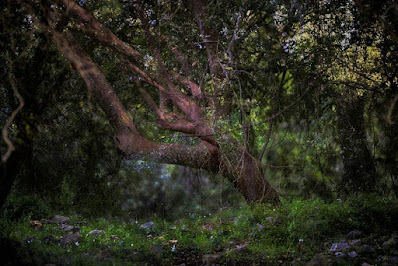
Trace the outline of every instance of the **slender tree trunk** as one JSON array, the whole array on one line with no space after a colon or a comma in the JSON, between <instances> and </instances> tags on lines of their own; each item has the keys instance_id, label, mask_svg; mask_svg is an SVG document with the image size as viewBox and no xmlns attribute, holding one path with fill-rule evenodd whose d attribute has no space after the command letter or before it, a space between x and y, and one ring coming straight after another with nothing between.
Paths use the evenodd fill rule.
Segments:
<instances>
[{"instance_id":1,"label":"slender tree trunk","mask_svg":"<svg viewBox=\"0 0 398 266\"><path fill-rule=\"evenodd\" d=\"M345 192L351 192L374 191L378 179L375 166L374 161L367 145L364 116L364 101L363 97L354 96L354 99L346 100L341 98L337 108L338 122L338 131L339 139L342 155L344 170L342 181L342 187Z\"/></svg>"}]
</instances>

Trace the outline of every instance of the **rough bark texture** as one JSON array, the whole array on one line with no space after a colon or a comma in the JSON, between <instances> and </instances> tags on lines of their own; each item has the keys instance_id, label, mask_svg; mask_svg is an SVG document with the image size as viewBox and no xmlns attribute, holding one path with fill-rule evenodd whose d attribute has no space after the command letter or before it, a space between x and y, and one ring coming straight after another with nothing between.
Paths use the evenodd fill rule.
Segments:
<instances>
[{"instance_id":1,"label":"rough bark texture","mask_svg":"<svg viewBox=\"0 0 398 266\"><path fill-rule=\"evenodd\" d=\"M223 173L236 187L245 198L249 201L272 202L279 202L279 196L269 183L264 177L264 171L259 160L256 159L243 148L239 148L235 155L234 159L231 161L222 160L221 166Z\"/></svg>"},{"instance_id":2,"label":"rough bark texture","mask_svg":"<svg viewBox=\"0 0 398 266\"><path fill-rule=\"evenodd\" d=\"M342 183L343 189L348 192L374 191L378 179L377 177L375 165L367 144L365 128L364 113L364 99L358 96L353 99L341 99L337 109L338 119L338 132L344 168Z\"/></svg>"}]
</instances>

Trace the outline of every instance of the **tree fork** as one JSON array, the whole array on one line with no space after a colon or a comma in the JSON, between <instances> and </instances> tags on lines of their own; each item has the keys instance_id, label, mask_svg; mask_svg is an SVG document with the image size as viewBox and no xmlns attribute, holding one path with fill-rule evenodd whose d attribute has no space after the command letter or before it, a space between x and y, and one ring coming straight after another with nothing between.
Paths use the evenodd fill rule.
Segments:
<instances>
[{"instance_id":1,"label":"tree fork","mask_svg":"<svg viewBox=\"0 0 398 266\"><path fill-rule=\"evenodd\" d=\"M47 28L51 32L53 40L59 50L70 62L78 72L88 87L93 93L97 102L104 111L115 131L115 144L127 158L146 160L162 163L175 164L196 168L204 169L214 173L219 173L230 180L249 202L267 202L278 203L279 199L276 192L265 178L260 162L254 158L242 147L236 142L231 142L229 146L234 146L230 154L224 154L220 146L202 139L197 145L185 145L176 143L168 144L151 141L139 134L127 111L103 74L94 63L68 29L60 29L50 25L57 25L58 11L47 10L44 14L49 21ZM206 126L199 123L197 134L202 133L201 128ZM184 108L194 108L198 105L189 105ZM183 98L193 102L186 94ZM201 136L193 134L200 139ZM229 161L231 157L235 158Z\"/></svg>"}]
</instances>

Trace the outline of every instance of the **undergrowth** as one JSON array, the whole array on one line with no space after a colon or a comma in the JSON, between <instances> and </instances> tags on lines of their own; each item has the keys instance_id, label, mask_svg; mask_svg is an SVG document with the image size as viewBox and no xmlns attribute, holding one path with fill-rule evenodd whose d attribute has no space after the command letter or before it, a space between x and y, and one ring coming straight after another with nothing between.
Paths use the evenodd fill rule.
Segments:
<instances>
[{"instance_id":1,"label":"undergrowth","mask_svg":"<svg viewBox=\"0 0 398 266\"><path fill-rule=\"evenodd\" d=\"M222 254L224 261L246 261L270 263L277 261L293 261L298 264L308 261L315 253L322 252L325 248L323 243L342 236L353 230L360 230L367 233L377 233L381 234L396 231L398 227L398 203L396 199L373 196L356 196L343 201L325 202L319 199L307 199L283 200L281 205L276 207L263 204L254 204L234 209L222 209L218 213L196 214L192 213L174 222L167 221L154 217L150 220L157 226L145 229L140 226L149 220L132 220L124 223L117 219L92 219L74 215L67 215L72 219L67 223L80 228L81 241L61 246L57 241L66 234L57 224L46 224L37 231L29 224L32 219L39 219L37 214L30 213L16 221L9 209L3 211L0 226L2 238L14 243L24 263L51 263L81 265L98 264L106 261L118 264L148 262L155 264L174 264L192 259L192 264L199 263L203 254ZM91 230L102 230L103 233L96 235L88 235ZM24 252L35 255L24 256Z\"/></svg>"}]
</instances>

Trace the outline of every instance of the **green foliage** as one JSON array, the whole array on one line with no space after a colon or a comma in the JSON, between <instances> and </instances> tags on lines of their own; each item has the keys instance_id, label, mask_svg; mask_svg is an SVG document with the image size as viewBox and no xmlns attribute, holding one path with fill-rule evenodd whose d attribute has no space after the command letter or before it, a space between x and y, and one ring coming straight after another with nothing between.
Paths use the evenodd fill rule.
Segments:
<instances>
[{"instance_id":1,"label":"green foliage","mask_svg":"<svg viewBox=\"0 0 398 266\"><path fill-rule=\"evenodd\" d=\"M349 205L352 209L352 223L364 230L371 232L376 231L390 230L391 231L398 230L398 206L396 198L387 197L383 197L379 195L375 194L365 194L354 197L349 197L347 201Z\"/></svg>"},{"instance_id":2,"label":"green foliage","mask_svg":"<svg viewBox=\"0 0 398 266\"><path fill-rule=\"evenodd\" d=\"M20 219L24 219L27 217L34 219L39 219L48 216L52 211L47 201L43 200L40 196L34 194L30 195L26 195L17 193L13 193L9 195L4 206L1 211L1 215L2 219L9 219L13 221L16 221Z\"/></svg>"},{"instance_id":3,"label":"green foliage","mask_svg":"<svg viewBox=\"0 0 398 266\"><path fill-rule=\"evenodd\" d=\"M72 205L75 199L76 195L76 193L74 192L72 187L70 183L66 178L64 178L61 185L61 194L59 198L60 205L64 208L67 208Z\"/></svg>"},{"instance_id":4,"label":"green foliage","mask_svg":"<svg viewBox=\"0 0 398 266\"><path fill-rule=\"evenodd\" d=\"M351 211L351 208L340 201L336 201L331 203L325 203L324 201L317 199L306 200L308 201L296 200L288 203L290 211L287 218L289 222L289 224L287 228L289 233L289 238L293 241L299 241L300 239L308 241L323 239L336 233L342 230L350 230L350 224L346 220Z\"/></svg>"},{"instance_id":5,"label":"green foliage","mask_svg":"<svg viewBox=\"0 0 398 266\"><path fill-rule=\"evenodd\" d=\"M76 264L82 264L89 261L103 264L106 259L114 263L143 262L151 262L157 264L169 264L180 257L195 259L199 256L198 263L201 263L200 255L221 253L227 261L265 261L270 264L281 258L288 261L297 259L308 260L316 253L323 250L323 243L333 239L337 239L355 229L371 234L384 234L398 229L395 222L398 216L397 199L368 196L354 196L345 201L339 200L328 203L318 199L307 199L284 200L281 206L276 207L260 204L247 205L239 208L226 208L215 213L192 213L172 222L155 217L151 219L157 227L144 229L140 226L149 220L132 220L125 222L115 219L86 219L81 216L72 216L69 224L79 224L82 241L77 244L62 246L43 241L43 237L50 235L59 240L65 233L55 225L44 225L43 229L36 231L29 224L29 217L15 222L6 222L7 226L0 226L4 235L22 245L31 252L54 263L72 262ZM103 233L96 235L88 235L91 230L102 230ZM245 252L237 252L235 248L245 245ZM6 220L2 220L0 225L4 225ZM135 254L132 258L127 255Z\"/></svg>"}]
</instances>

